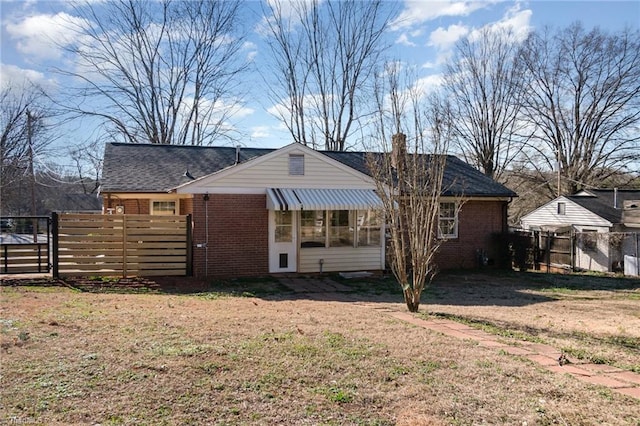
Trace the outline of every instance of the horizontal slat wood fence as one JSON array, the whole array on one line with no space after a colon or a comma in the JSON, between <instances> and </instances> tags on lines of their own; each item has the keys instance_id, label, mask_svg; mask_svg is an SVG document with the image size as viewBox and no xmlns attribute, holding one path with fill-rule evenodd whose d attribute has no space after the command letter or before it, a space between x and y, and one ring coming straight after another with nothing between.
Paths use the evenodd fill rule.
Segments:
<instances>
[{"instance_id":1,"label":"horizontal slat wood fence","mask_svg":"<svg viewBox=\"0 0 640 426\"><path fill-rule=\"evenodd\" d=\"M54 240L54 275L59 276L181 276L190 275L191 264L190 216L123 215L60 214L54 221L58 225L53 227L57 231Z\"/></svg>"}]
</instances>

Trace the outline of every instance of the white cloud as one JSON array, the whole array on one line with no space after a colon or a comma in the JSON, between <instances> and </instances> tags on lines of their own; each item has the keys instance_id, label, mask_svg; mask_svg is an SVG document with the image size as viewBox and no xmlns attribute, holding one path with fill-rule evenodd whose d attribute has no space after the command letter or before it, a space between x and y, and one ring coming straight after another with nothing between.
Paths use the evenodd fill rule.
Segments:
<instances>
[{"instance_id":1,"label":"white cloud","mask_svg":"<svg viewBox=\"0 0 640 426\"><path fill-rule=\"evenodd\" d=\"M270 126L256 126L251 128L251 133L250 137L253 138L260 139L272 137L270 132L271 128Z\"/></svg>"},{"instance_id":2,"label":"white cloud","mask_svg":"<svg viewBox=\"0 0 640 426\"><path fill-rule=\"evenodd\" d=\"M72 43L76 35L73 27L86 24L84 20L66 13L62 12L53 15L48 15L44 14L28 16L17 22L10 22L6 24L6 31L16 43L17 50L24 55L40 59L59 59L62 55L62 51L61 46Z\"/></svg>"},{"instance_id":3,"label":"white cloud","mask_svg":"<svg viewBox=\"0 0 640 426\"><path fill-rule=\"evenodd\" d=\"M421 78L416 81L414 85L414 90L419 94L425 97L430 94L437 90L441 85L443 81L443 74L433 74L428 76Z\"/></svg>"},{"instance_id":4,"label":"white cloud","mask_svg":"<svg viewBox=\"0 0 640 426\"><path fill-rule=\"evenodd\" d=\"M528 36L532 29L530 22L532 14L531 9L520 10L520 4L518 3L507 11L501 20L487 25L483 28L474 30L469 36L472 41L480 35L480 31L483 29L493 32L510 33L513 37L515 42L521 42Z\"/></svg>"},{"instance_id":5,"label":"white cloud","mask_svg":"<svg viewBox=\"0 0 640 426\"><path fill-rule=\"evenodd\" d=\"M418 46L413 42L409 40L407 33L403 33L397 38L395 43L407 46L413 47Z\"/></svg>"},{"instance_id":6,"label":"white cloud","mask_svg":"<svg viewBox=\"0 0 640 426\"><path fill-rule=\"evenodd\" d=\"M395 20L391 24L391 30L397 30L412 27L437 18L445 16L467 16L477 10L490 6L493 3L489 1L427 1L413 0L405 2L405 8Z\"/></svg>"},{"instance_id":7,"label":"white cloud","mask_svg":"<svg viewBox=\"0 0 640 426\"><path fill-rule=\"evenodd\" d=\"M250 63L254 60L258 53L257 49L257 45L252 42L248 41L243 43L242 48L243 50L247 51L247 59Z\"/></svg>"},{"instance_id":8,"label":"white cloud","mask_svg":"<svg viewBox=\"0 0 640 426\"><path fill-rule=\"evenodd\" d=\"M44 89L54 89L56 85L54 80L48 79L41 72L29 69L24 69L14 65L0 63L0 88L10 87L13 88L26 88L32 84L39 86Z\"/></svg>"},{"instance_id":9,"label":"white cloud","mask_svg":"<svg viewBox=\"0 0 640 426\"><path fill-rule=\"evenodd\" d=\"M468 34L470 30L465 25L454 24L446 28L440 27L430 34L428 45L433 46L439 49L445 49L453 45L461 38Z\"/></svg>"}]
</instances>

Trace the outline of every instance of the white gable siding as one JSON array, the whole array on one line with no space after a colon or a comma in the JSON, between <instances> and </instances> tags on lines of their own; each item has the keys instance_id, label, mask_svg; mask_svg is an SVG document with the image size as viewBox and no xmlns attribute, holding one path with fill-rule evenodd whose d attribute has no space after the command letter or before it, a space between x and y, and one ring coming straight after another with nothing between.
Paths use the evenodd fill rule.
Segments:
<instances>
[{"instance_id":1,"label":"white gable siding","mask_svg":"<svg viewBox=\"0 0 640 426\"><path fill-rule=\"evenodd\" d=\"M202 179L178 190L178 192L200 193L205 192L263 192L267 188L279 187L284 188L313 188L336 189L344 188L359 189L375 189L375 185L368 177L333 160L318 153L313 153L303 149L284 149L271 155L230 168ZM304 175L289 175L289 158L290 154L304 154Z\"/></svg>"},{"instance_id":2,"label":"white gable siding","mask_svg":"<svg viewBox=\"0 0 640 426\"><path fill-rule=\"evenodd\" d=\"M522 217L521 222L522 227L527 230L532 227L553 226L557 226L584 225L598 227L609 227L613 225L610 222L597 215L568 199L564 197L559 197ZM558 202L565 203L565 215L558 215Z\"/></svg>"}]
</instances>

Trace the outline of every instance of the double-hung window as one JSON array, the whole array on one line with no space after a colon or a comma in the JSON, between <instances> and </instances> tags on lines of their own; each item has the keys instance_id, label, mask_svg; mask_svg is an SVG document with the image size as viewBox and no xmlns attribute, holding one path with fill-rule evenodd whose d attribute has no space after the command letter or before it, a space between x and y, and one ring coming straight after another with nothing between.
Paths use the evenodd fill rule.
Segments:
<instances>
[{"instance_id":1,"label":"double-hung window","mask_svg":"<svg viewBox=\"0 0 640 426\"><path fill-rule=\"evenodd\" d=\"M458 229L457 206L455 202L441 202L439 208L439 222L438 233L439 238L448 239L458 237Z\"/></svg>"}]
</instances>

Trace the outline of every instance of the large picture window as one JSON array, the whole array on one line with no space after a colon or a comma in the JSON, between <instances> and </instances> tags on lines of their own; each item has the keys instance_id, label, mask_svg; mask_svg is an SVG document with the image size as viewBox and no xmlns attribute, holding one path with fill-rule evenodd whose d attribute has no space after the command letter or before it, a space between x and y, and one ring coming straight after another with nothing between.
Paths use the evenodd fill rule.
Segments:
<instances>
[{"instance_id":1,"label":"large picture window","mask_svg":"<svg viewBox=\"0 0 640 426\"><path fill-rule=\"evenodd\" d=\"M439 238L458 238L457 206L455 202L440 202L439 217Z\"/></svg>"},{"instance_id":2,"label":"large picture window","mask_svg":"<svg viewBox=\"0 0 640 426\"><path fill-rule=\"evenodd\" d=\"M331 211L300 211L300 244L301 248L310 247L340 247L381 246L381 235L382 213L377 211L335 210Z\"/></svg>"}]
</instances>

